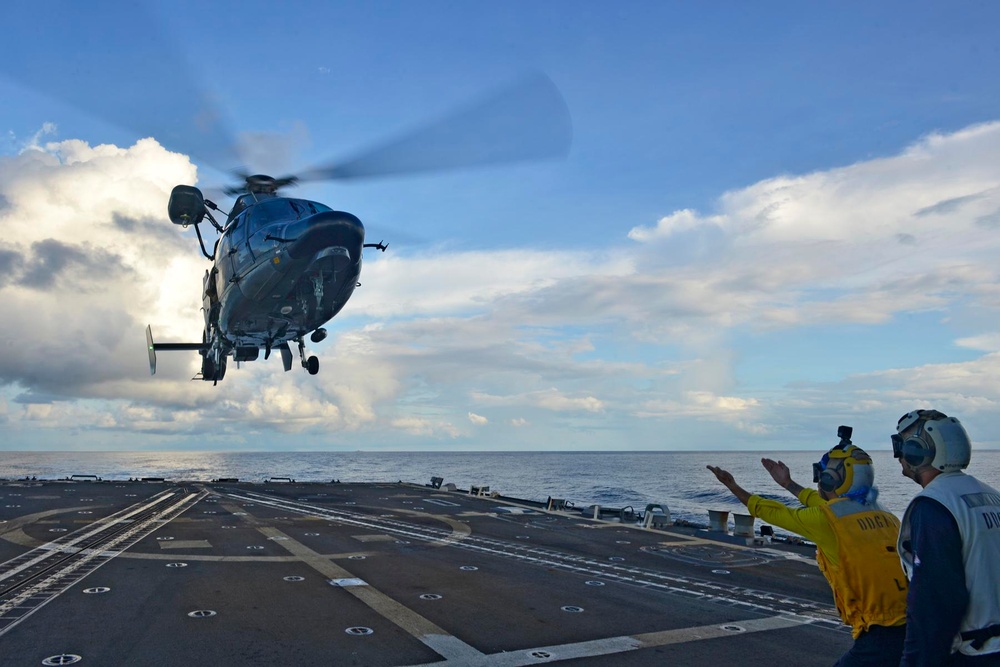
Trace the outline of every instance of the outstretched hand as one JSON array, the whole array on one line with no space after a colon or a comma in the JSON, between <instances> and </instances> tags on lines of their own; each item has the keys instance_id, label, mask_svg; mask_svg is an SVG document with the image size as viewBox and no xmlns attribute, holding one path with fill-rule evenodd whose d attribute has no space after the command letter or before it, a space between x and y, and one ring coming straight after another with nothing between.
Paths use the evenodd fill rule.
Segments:
<instances>
[{"instance_id":1,"label":"outstretched hand","mask_svg":"<svg viewBox=\"0 0 1000 667\"><path fill-rule=\"evenodd\" d=\"M734 476L729 472L719 467L708 465L706 467L713 473L720 482L724 485L745 505L749 502L750 494L736 483Z\"/></svg>"},{"instance_id":2,"label":"outstretched hand","mask_svg":"<svg viewBox=\"0 0 1000 667\"><path fill-rule=\"evenodd\" d=\"M724 485L728 488L735 484L735 479L731 473L719 467L708 465L706 467L715 474L716 478Z\"/></svg>"},{"instance_id":3,"label":"outstretched hand","mask_svg":"<svg viewBox=\"0 0 1000 667\"><path fill-rule=\"evenodd\" d=\"M762 458L761 462L763 466L769 473L776 483L785 488L791 483L791 478L789 468L781 461L776 461L766 458Z\"/></svg>"}]
</instances>

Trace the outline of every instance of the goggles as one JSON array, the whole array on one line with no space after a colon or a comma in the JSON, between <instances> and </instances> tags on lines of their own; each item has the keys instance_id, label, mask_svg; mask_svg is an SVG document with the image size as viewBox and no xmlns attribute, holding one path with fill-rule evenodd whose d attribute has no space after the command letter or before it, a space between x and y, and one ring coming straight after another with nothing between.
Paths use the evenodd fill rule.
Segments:
<instances>
[{"instance_id":1,"label":"goggles","mask_svg":"<svg viewBox=\"0 0 1000 667\"><path fill-rule=\"evenodd\" d=\"M813 483L818 483L823 472L827 467L830 458L829 453L825 453L821 459L820 462L812 464L813 470Z\"/></svg>"},{"instance_id":2,"label":"goggles","mask_svg":"<svg viewBox=\"0 0 1000 667\"><path fill-rule=\"evenodd\" d=\"M899 434L893 434L889 437L891 437L893 457L897 459L902 458L902 449L904 440Z\"/></svg>"},{"instance_id":3,"label":"goggles","mask_svg":"<svg viewBox=\"0 0 1000 667\"><path fill-rule=\"evenodd\" d=\"M917 428L915 432L911 437L917 437L921 435L924 422L922 421L918 411L914 411L901 417L896 428L898 432L890 436L892 444L893 457L898 459L903 457L903 446L906 440L899 433L907 430L915 424L917 424Z\"/></svg>"}]
</instances>

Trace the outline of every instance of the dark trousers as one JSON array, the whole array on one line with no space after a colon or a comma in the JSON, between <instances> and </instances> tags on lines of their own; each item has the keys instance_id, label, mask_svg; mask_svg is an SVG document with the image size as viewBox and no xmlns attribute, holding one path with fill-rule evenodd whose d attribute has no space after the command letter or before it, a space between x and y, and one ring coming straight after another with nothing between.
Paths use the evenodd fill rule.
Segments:
<instances>
[{"instance_id":1,"label":"dark trousers","mask_svg":"<svg viewBox=\"0 0 1000 667\"><path fill-rule=\"evenodd\" d=\"M874 625L857 637L852 648L835 663L834 667L898 667L902 654L906 631L905 625L892 627Z\"/></svg>"}]
</instances>

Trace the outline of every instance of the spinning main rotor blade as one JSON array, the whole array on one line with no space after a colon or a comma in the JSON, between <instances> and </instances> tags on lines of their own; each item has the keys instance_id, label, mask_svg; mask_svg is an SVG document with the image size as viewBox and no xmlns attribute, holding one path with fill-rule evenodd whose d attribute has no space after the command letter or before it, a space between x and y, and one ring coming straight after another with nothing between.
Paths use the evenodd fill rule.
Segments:
<instances>
[{"instance_id":1,"label":"spinning main rotor blade","mask_svg":"<svg viewBox=\"0 0 1000 667\"><path fill-rule=\"evenodd\" d=\"M185 153L203 163L246 180L247 171L240 147L216 102L196 81L193 71L164 28L164 22L139 0L120 2L65 0L12 0L4 6L4 23L16 32L10 52L0 60L0 72L38 92L73 105L98 118L145 137L152 136L166 148ZM537 73L471 105L365 151L349 159L309 169L298 175L275 180L277 187L299 181L346 180L435 171L562 157L567 155L573 134L567 105L551 80ZM58 42L61 56L55 59L49 46ZM113 12L115 21L108 20L103 12ZM244 187L229 189L239 193Z\"/></svg>"},{"instance_id":2,"label":"spinning main rotor blade","mask_svg":"<svg viewBox=\"0 0 1000 667\"><path fill-rule=\"evenodd\" d=\"M17 34L8 38L8 49L0 62L0 72L38 92L87 112L95 117L137 133L141 137L152 136L165 147L191 155L220 170L228 170L241 164L236 144L215 102L197 84L190 67L161 28L163 21L140 2L82 2L75 0L15 0L4 4L3 20L8 30ZM59 54L56 58L51 45L59 44Z\"/></svg>"},{"instance_id":3,"label":"spinning main rotor blade","mask_svg":"<svg viewBox=\"0 0 1000 667\"><path fill-rule=\"evenodd\" d=\"M307 170L297 175L298 181L333 180L346 180L412 173L439 171L496 164L565 157L568 153L572 139L572 127L567 105L552 81L544 74L534 74L473 105L375 147L348 160Z\"/></svg>"}]
</instances>

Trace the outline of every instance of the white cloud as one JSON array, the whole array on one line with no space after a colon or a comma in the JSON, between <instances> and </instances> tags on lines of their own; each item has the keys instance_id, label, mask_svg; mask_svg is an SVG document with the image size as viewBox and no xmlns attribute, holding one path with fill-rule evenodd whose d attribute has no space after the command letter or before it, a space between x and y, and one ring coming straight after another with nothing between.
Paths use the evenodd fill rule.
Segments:
<instances>
[{"instance_id":1,"label":"white cloud","mask_svg":"<svg viewBox=\"0 0 1000 667\"><path fill-rule=\"evenodd\" d=\"M960 347L989 352L1000 352L1000 332L960 338L954 342Z\"/></svg>"},{"instance_id":2,"label":"white cloud","mask_svg":"<svg viewBox=\"0 0 1000 667\"><path fill-rule=\"evenodd\" d=\"M58 129L55 123L45 122L38 131L34 134L23 144L22 151L27 150L42 150L42 141L44 137L55 134Z\"/></svg>"},{"instance_id":3,"label":"white cloud","mask_svg":"<svg viewBox=\"0 0 1000 667\"><path fill-rule=\"evenodd\" d=\"M761 406L757 398L743 398L735 396L720 396L708 391L685 391L676 399L647 401L635 412L639 416L674 417L694 417L737 421L747 414L755 411Z\"/></svg>"},{"instance_id":4,"label":"white cloud","mask_svg":"<svg viewBox=\"0 0 1000 667\"><path fill-rule=\"evenodd\" d=\"M594 396L570 396L555 388L550 388L545 390L523 393L514 393L503 395L493 395L480 392L474 392L474 397L477 402L495 406L529 406L539 409L556 412L575 412L579 411L595 413L601 412L605 406L604 402Z\"/></svg>"},{"instance_id":5,"label":"white cloud","mask_svg":"<svg viewBox=\"0 0 1000 667\"><path fill-rule=\"evenodd\" d=\"M574 411L583 410L589 412L601 412L604 408L604 403L598 398L591 396L570 397L566 395L554 388L546 392L533 393L532 398L537 401L537 406L554 411Z\"/></svg>"},{"instance_id":6,"label":"white cloud","mask_svg":"<svg viewBox=\"0 0 1000 667\"><path fill-rule=\"evenodd\" d=\"M440 251L412 258L389 255L379 257L365 266L365 289L352 300L352 313L382 318L460 314L489 311L504 299L528 298L542 290L565 281L627 275L634 270L629 257L610 258L601 253L582 251L539 250L523 248L515 250L454 252Z\"/></svg>"},{"instance_id":7,"label":"white cloud","mask_svg":"<svg viewBox=\"0 0 1000 667\"><path fill-rule=\"evenodd\" d=\"M693 423L721 437L789 438L829 414L870 415L928 400L985 415L1000 401L996 370L1000 336L993 324L1000 313L999 226L989 223L1000 215L1000 122L924 138L899 155L800 176L784 175L721 195L710 214L682 208L649 227L634 227L621 246L587 250L434 251L415 257L396 254L366 258L364 288L330 326L332 336L317 348L323 368L318 376L283 372L276 358L232 368L222 386L186 381L197 371L197 354L161 354L156 378L147 375L142 327L149 321L158 340L190 340L201 334L200 279L206 267L194 239L166 221L165 204L172 185L196 181L191 162L147 139L127 148L64 141L0 160L0 221L9 238L0 258L9 269L1 278L0 379L9 395L0 417L13 425L185 436L207 432L231 442L293 432L297 442L326 442L346 433L344 442L456 443L475 425L519 426L518 444L569 442L552 432L599 433ZM796 362L779 349L765 351L778 371L763 389L740 387L741 339L850 323L865 327L897 326L899 318L929 314L948 325L952 349L988 352L974 363L936 363L942 351L930 347L915 368L880 369L830 382L785 386ZM475 429L478 438L506 428Z\"/></svg>"},{"instance_id":8,"label":"white cloud","mask_svg":"<svg viewBox=\"0 0 1000 667\"><path fill-rule=\"evenodd\" d=\"M450 438L457 438L461 433L451 424L444 421L439 421L417 417L404 417L392 420L391 426L414 436L433 436L444 435Z\"/></svg>"},{"instance_id":9,"label":"white cloud","mask_svg":"<svg viewBox=\"0 0 1000 667\"><path fill-rule=\"evenodd\" d=\"M1000 247L1000 236L980 223L1000 210L1000 123L988 123L948 135L932 134L899 155L797 177L781 176L724 194L718 201L718 212L707 217L686 209L663 218L655 227L635 227L628 236L659 251L674 252L678 243L687 251L685 233L710 232L699 237L714 244L712 251L692 252L700 261L671 266L649 251L634 276L621 282L623 292L651 283L643 303L675 316L657 318L668 323L663 333L689 338L694 322L703 327L783 327L834 322L881 323L898 313L954 306L956 298L988 292L995 299L998 272L992 259Z\"/></svg>"},{"instance_id":10,"label":"white cloud","mask_svg":"<svg viewBox=\"0 0 1000 667\"><path fill-rule=\"evenodd\" d=\"M660 219L654 228L640 227L633 228L628 234L628 238L641 242L646 242L661 239L666 239L677 234L704 227L711 227L722 228L728 219L724 216L701 217L696 211L689 209L682 209Z\"/></svg>"},{"instance_id":11,"label":"white cloud","mask_svg":"<svg viewBox=\"0 0 1000 667\"><path fill-rule=\"evenodd\" d=\"M19 383L27 388L76 396L101 394L101 385L133 377L138 365L132 362L144 321L158 322L162 333L192 333L181 323L200 320L197 303L189 301L182 306L165 296L175 289L198 293L203 263L192 261L190 250L164 217L164 204L173 183L194 181L195 169L185 157L165 151L154 141L146 139L127 150L111 146L90 147L79 141L62 142L0 160L0 193L7 205L0 210L0 223L10 239L3 251L7 269L0 283L0 303L7 314L0 324L0 340L16 342L19 354L5 355L0 363L0 380Z\"/></svg>"}]
</instances>

